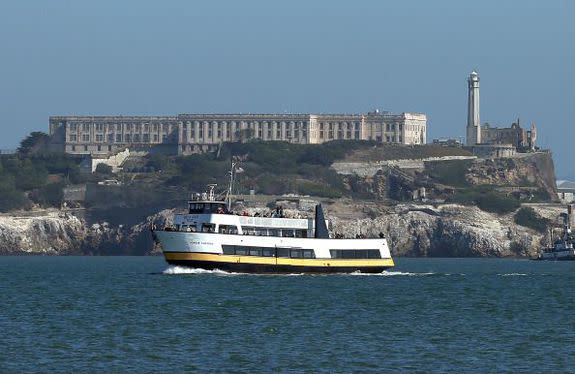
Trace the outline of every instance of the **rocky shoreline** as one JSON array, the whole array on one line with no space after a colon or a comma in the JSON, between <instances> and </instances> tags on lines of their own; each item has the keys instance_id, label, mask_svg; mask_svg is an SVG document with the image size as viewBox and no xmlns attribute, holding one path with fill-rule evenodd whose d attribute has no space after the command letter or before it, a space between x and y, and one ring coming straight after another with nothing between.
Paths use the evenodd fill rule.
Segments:
<instances>
[{"instance_id":1,"label":"rocky shoreline","mask_svg":"<svg viewBox=\"0 0 575 374\"><path fill-rule=\"evenodd\" d=\"M366 236L375 238L382 232L388 239L394 256L430 257L530 257L536 255L540 248L547 240L546 235L515 223L512 214L500 215L485 212L476 207L448 204L435 207L430 205L401 204L389 207L373 202L365 202L342 199L323 206L332 224L332 231L346 237ZM152 240L149 230L151 223L162 224L170 221L173 210L166 209L132 226L112 225L106 222L87 222L78 212L54 210L15 213L0 215L0 255L154 255L159 253ZM562 205L555 204L530 204L540 216L555 220L564 209ZM287 209L287 214L298 215L298 211ZM249 208L254 211L263 208Z\"/></svg>"}]
</instances>

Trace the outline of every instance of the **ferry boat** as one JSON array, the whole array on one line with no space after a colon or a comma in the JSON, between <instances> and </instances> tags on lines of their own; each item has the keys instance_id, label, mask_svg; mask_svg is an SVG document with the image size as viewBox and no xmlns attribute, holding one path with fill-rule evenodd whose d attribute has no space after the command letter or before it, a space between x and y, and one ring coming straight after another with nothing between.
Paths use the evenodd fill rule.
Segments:
<instances>
[{"instance_id":1,"label":"ferry boat","mask_svg":"<svg viewBox=\"0 0 575 374\"><path fill-rule=\"evenodd\" d=\"M160 243L166 261L172 265L213 270L217 269L232 272L259 273L347 273L351 272L378 273L395 266L385 237L369 239L348 239L330 238L321 205L316 206L314 219L303 219L285 218L279 208L272 212L270 217L261 217L234 214L230 209L230 200L217 200L214 195L215 185L209 185L209 191L189 201L187 213L174 215L173 225L161 228L152 227L153 238Z\"/></svg>"},{"instance_id":2,"label":"ferry boat","mask_svg":"<svg viewBox=\"0 0 575 374\"><path fill-rule=\"evenodd\" d=\"M567 205L567 214L563 213L562 215L564 222L563 232L561 238L555 241L552 247L544 248L534 260L568 261L575 261L575 250L574 246L575 242L575 238L572 233L573 213L573 205Z\"/></svg>"}]
</instances>

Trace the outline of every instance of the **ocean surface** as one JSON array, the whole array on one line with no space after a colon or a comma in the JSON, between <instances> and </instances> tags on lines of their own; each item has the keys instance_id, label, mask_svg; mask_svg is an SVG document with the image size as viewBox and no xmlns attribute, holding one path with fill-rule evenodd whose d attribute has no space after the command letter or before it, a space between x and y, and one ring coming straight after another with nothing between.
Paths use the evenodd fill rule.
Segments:
<instances>
[{"instance_id":1,"label":"ocean surface","mask_svg":"<svg viewBox=\"0 0 575 374\"><path fill-rule=\"evenodd\" d=\"M159 257L0 257L0 372L223 372L242 373L265 372L483 372L575 372L575 263L498 259L396 259L397 268L380 275L241 275L170 267Z\"/></svg>"}]
</instances>

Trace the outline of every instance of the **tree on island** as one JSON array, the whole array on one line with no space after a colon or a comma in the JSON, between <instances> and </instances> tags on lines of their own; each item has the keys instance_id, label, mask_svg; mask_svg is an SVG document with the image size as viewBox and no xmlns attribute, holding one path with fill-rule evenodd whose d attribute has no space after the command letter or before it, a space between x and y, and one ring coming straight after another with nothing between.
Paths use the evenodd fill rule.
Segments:
<instances>
[{"instance_id":1,"label":"tree on island","mask_svg":"<svg viewBox=\"0 0 575 374\"><path fill-rule=\"evenodd\" d=\"M27 156L46 150L46 146L48 145L50 138L48 134L41 132L33 132L22 140L18 149L18 152L20 155Z\"/></svg>"}]
</instances>

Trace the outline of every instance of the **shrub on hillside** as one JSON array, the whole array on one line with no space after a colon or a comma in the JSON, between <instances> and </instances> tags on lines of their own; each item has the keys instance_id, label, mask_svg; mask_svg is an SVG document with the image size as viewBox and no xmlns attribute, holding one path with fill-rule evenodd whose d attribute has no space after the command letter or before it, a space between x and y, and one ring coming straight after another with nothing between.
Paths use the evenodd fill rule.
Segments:
<instances>
[{"instance_id":1,"label":"shrub on hillside","mask_svg":"<svg viewBox=\"0 0 575 374\"><path fill-rule=\"evenodd\" d=\"M533 208L529 207L523 207L515 213L514 220L516 224L527 227L542 233L545 233L551 221L538 215Z\"/></svg>"},{"instance_id":2,"label":"shrub on hillside","mask_svg":"<svg viewBox=\"0 0 575 374\"><path fill-rule=\"evenodd\" d=\"M64 198L63 187L65 186L61 183L50 183L35 191L30 194L30 198L35 202L45 207L59 207L62 205Z\"/></svg>"},{"instance_id":3,"label":"shrub on hillside","mask_svg":"<svg viewBox=\"0 0 575 374\"><path fill-rule=\"evenodd\" d=\"M471 160L449 160L451 161L433 162L426 163L426 168L428 169L430 177L443 184L458 187L464 187L469 185L465 177L466 174L472 162Z\"/></svg>"},{"instance_id":4,"label":"shrub on hillside","mask_svg":"<svg viewBox=\"0 0 575 374\"><path fill-rule=\"evenodd\" d=\"M6 183L0 183L0 212L8 212L12 210L28 208L30 204L24 193L15 189L14 186Z\"/></svg>"},{"instance_id":5,"label":"shrub on hillside","mask_svg":"<svg viewBox=\"0 0 575 374\"><path fill-rule=\"evenodd\" d=\"M520 205L518 200L514 197L506 196L502 194L494 192L489 192L491 193L484 194L479 197L477 203L478 207L482 210L493 213L502 214L510 213L518 209Z\"/></svg>"},{"instance_id":6,"label":"shrub on hillside","mask_svg":"<svg viewBox=\"0 0 575 374\"><path fill-rule=\"evenodd\" d=\"M500 214L505 214L515 211L520 206L520 202L515 197L506 195L496 191L491 186L475 186L475 187L457 191L454 195L447 199L447 202L465 205L476 205L482 210L488 212Z\"/></svg>"}]
</instances>

